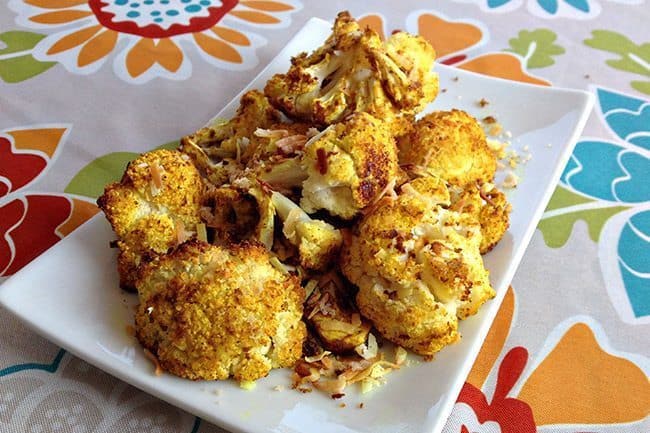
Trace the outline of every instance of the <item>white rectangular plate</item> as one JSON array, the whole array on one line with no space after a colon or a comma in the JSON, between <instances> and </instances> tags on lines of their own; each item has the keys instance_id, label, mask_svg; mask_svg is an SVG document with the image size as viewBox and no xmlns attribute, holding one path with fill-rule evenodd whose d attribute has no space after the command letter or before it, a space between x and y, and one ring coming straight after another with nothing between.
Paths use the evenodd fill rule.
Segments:
<instances>
[{"instance_id":1,"label":"white rectangular plate","mask_svg":"<svg viewBox=\"0 0 650 433\"><path fill-rule=\"evenodd\" d=\"M102 215L95 217L0 286L0 303L37 332L86 361L143 390L234 432L376 433L387 432L440 432L443 427L541 215L592 107L592 96L586 92L528 85L483 76L437 65L441 89L446 89L430 107L428 111L453 108L464 109L479 118L492 114L512 132L514 149L528 146L533 157L526 165L520 184L510 196L513 207L510 229L499 245L484 258L498 297L485 305L479 314L461 323L462 340L439 353L433 362L415 364L389 375L387 385L361 396L356 390L347 390L344 399L335 401L323 393L302 394L289 389L290 370L278 370L258 382L255 391L243 391L233 381L211 382L194 382L167 375L155 376L138 343L126 331L126 326L133 323L135 296L119 291L114 251L107 246L114 236ZM246 89L261 88L272 74L285 71L292 55L318 47L330 32L330 24L313 18ZM238 105L238 96L216 117L231 117ZM481 109L476 102L484 97L490 104ZM281 384L287 389L281 393L272 389ZM357 409L358 402L364 402L364 410ZM340 401L348 403L346 408L339 408ZM72 264L76 272L68 271Z\"/></svg>"}]
</instances>

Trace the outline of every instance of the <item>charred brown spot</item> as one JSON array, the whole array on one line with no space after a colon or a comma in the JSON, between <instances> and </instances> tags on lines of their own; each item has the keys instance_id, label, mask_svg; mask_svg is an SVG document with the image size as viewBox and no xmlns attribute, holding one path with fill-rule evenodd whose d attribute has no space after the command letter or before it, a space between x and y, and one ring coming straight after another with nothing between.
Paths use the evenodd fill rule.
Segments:
<instances>
[{"instance_id":1,"label":"charred brown spot","mask_svg":"<svg viewBox=\"0 0 650 433\"><path fill-rule=\"evenodd\" d=\"M434 242L431 244L431 248L434 254L439 255L441 254L444 247L445 246L441 243L439 242Z\"/></svg>"},{"instance_id":2,"label":"charred brown spot","mask_svg":"<svg viewBox=\"0 0 650 433\"><path fill-rule=\"evenodd\" d=\"M327 173L328 167L328 159L326 151L322 148L318 148L316 151L317 160L316 161L316 168L321 175L325 175Z\"/></svg>"},{"instance_id":3,"label":"charred brown spot","mask_svg":"<svg viewBox=\"0 0 650 433\"><path fill-rule=\"evenodd\" d=\"M392 164L391 158L387 152L374 150L370 144L364 146L369 149L364 162L364 166L362 174L363 177L372 177L376 178L378 182L386 184L388 180L387 178L388 174L387 172L390 168Z\"/></svg>"},{"instance_id":4,"label":"charred brown spot","mask_svg":"<svg viewBox=\"0 0 650 433\"><path fill-rule=\"evenodd\" d=\"M405 237L400 234L398 234L395 238L395 248L401 253L405 253L406 249L404 245Z\"/></svg>"},{"instance_id":5,"label":"charred brown spot","mask_svg":"<svg viewBox=\"0 0 650 433\"><path fill-rule=\"evenodd\" d=\"M396 300L398 295L397 292L398 291L384 291L385 295L391 300Z\"/></svg>"},{"instance_id":6,"label":"charred brown spot","mask_svg":"<svg viewBox=\"0 0 650 433\"><path fill-rule=\"evenodd\" d=\"M320 344L310 332L303 344L303 356L315 356L321 353L323 350Z\"/></svg>"},{"instance_id":7,"label":"charred brown spot","mask_svg":"<svg viewBox=\"0 0 650 433\"><path fill-rule=\"evenodd\" d=\"M375 188L373 184L370 180L363 180L360 185L359 188L360 195L364 203L370 202L374 198L375 194Z\"/></svg>"},{"instance_id":8,"label":"charred brown spot","mask_svg":"<svg viewBox=\"0 0 650 433\"><path fill-rule=\"evenodd\" d=\"M308 363L303 360L299 360L296 364L294 370L296 373L302 377L306 377L310 375L311 374L310 367L309 363Z\"/></svg>"}]
</instances>

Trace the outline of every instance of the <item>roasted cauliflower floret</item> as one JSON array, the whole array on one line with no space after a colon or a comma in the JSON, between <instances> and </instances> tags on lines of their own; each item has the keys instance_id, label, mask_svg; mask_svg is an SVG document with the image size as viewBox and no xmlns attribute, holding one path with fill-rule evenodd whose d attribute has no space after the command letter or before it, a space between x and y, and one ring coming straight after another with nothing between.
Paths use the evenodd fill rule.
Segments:
<instances>
[{"instance_id":1,"label":"roasted cauliflower floret","mask_svg":"<svg viewBox=\"0 0 650 433\"><path fill-rule=\"evenodd\" d=\"M344 275L359 288L356 300L360 310L386 338L419 354L430 355L458 339L457 320L476 313L481 305L495 295L479 252L481 237L479 226L473 219L449 209L449 194L443 180L432 177L422 177L402 186L396 200L386 198L369 213L363 216L350 240L344 245L341 266Z\"/></svg>"},{"instance_id":2,"label":"roasted cauliflower floret","mask_svg":"<svg viewBox=\"0 0 650 433\"><path fill-rule=\"evenodd\" d=\"M318 285L309 297L305 305L305 315L309 324L318 335L325 348L336 353L348 352L365 343L371 328L371 324L360 316L353 299L354 293L350 287L346 287L340 277L332 272L319 281Z\"/></svg>"},{"instance_id":3,"label":"roasted cauliflower floret","mask_svg":"<svg viewBox=\"0 0 650 433\"><path fill-rule=\"evenodd\" d=\"M438 77L432 71L436 54L434 49L423 37L400 31L396 31L385 42L381 55L370 56L371 62L379 74L382 84L393 103L403 112L410 114L418 114L426 105L434 100L438 93Z\"/></svg>"},{"instance_id":4,"label":"roasted cauliflower floret","mask_svg":"<svg viewBox=\"0 0 650 433\"><path fill-rule=\"evenodd\" d=\"M204 186L201 176L188 157L177 151L159 150L143 154L129 164L120 182L109 184L97 202L99 207L103 210L118 238L117 245L120 251L118 258L118 269L121 287L128 290L133 290L136 271L141 262L166 252L170 248L182 242L195 234L197 224L201 221L199 217Z\"/></svg>"},{"instance_id":5,"label":"roasted cauliflower floret","mask_svg":"<svg viewBox=\"0 0 650 433\"><path fill-rule=\"evenodd\" d=\"M245 93L241 98L237 114L231 119L227 121L219 120L213 125L202 128L193 134L183 137L182 142L191 142L203 148L210 157L217 158L229 158L233 159L246 148L245 138L250 138L254 136L254 132L259 128L265 129L279 122L281 118L280 113L271 106L264 94L256 90L252 90Z\"/></svg>"},{"instance_id":6,"label":"roasted cauliflower floret","mask_svg":"<svg viewBox=\"0 0 650 433\"><path fill-rule=\"evenodd\" d=\"M464 111L457 110L433 112L425 116L416 123L412 132L401 138L398 143L400 163L426 167L434 174L441 177L451 183L463 186L472 183L487 183L493 180L496 169L496 159L486 142L484 131L475 119Z\"/></svg>"},{"instance_id":7,"label":"roasted cauliflower floret","mask_svg":"<svg viewBox=\"0 0 650 433\"><path fill-rule=\"evenodd\" d=\"M325 209L331 214L346 219L352 219L361 210L377 199L380 194L393 185L399 171L396 146L392 134L384 122L366 113L356 113L343 122L333 125L311 140L305 147L302 163L308 175L307 179L303 184L302 198L300 204L309 214L319 209Z\"/></svg>"},{"instance_id":8,"label":"roasted cauliflower floret","mask_svg":"<svg viewBox=\"0 0 650 433\"><path fill-rule=\"evenodd\" d=\"M393 36L384 44L376 33L370 29L361 29L358 23L346 12L341 12L334 23L333 32L323 45L310 54L303 53L293 58L291 67L286 74L276 74L266 83L265 92L273 104L293 117L324 125L328 125L340 121L353 112L367 112L387 120L415 114L436 97L438 89L438 77L432 70L436 52L423 38L400 33Z\"/></svg>"},{"instance_id":9,"label":"roasted cauliflower floret","mask_svg":"<svg viewBox=\"0 0 650 433\"><path fill-rule=\"evenodd\" d=\"M501 239L509 227L509 215L511 210L511 206L504 193L489 182L480 186L474 185L468 185L462 188L452 186L451 190L456 192L452 194L452 204L451 208L459 212L470 215L480 224L482 237L480 248L481 254L485 254L491 250Z\"/></svg>"},{"instance_id":10,"label":"roasted cauliflower floret","mask_svg":"<svg viewBox=\"0 0 650 433\"><path fill-rule=\"evenodd\" d=\"M340 231L324 221L310 218L300 207L278 192L272 192L271 201L279 217L283 222L282 232L289 242L297 247L301 265L307 269L320 270L327 268L341 249L342 237Z\"/></svg>"},{"instance_id":11,"label":"roasted cauliflower floret","mask_svg":"<svg viewBox=\"0 0 650 433\"><path fill-rule=\"evenodd\" d=\"M237 243L243 240L257 240L270 249L273 243L273 236L275 211L270 199L270 195L263 192L260 188L252 187L245 190L229 186L223 186L218 188L208 187L204 197L204 204L200 212L201 219L213 235L213 243L219 245L226 245L230 243Z\"/></svg>"},{"instance_id":12,"label":"roasted cauliflower floret","mask_svg":"<svg viewBox=\"0 0 650 433\"><path fill-rule=\"evenodd\" d=\"M215 246L196 240L186 242L166 255L160 256L142 267L137 282L137 288L140 300L135 319L137 339L156 357L162 369L184 378L209 380L233 378L239 381L253 381L267 375L272 368L292 366L301 356L307 329L301 320L305 293L297 277L281 272L269 263L271 256L261 244L245 243L225 247Z\"/></svg>"},{"instance_id":13,"label":"roasted cauliflower floret","mask_svg":"<svg viewBox=\"0 0 650 433\"><path fill-rule=\"evenodd\" d=\"M252 155L254 151L251 146L251 141L255 136L255 131L268 128L282 121L282 115L270 105L266 97L260 91L252 90L243 95L236 115L228 121L218 120L212 125L200 129L194 133L181 139L180 150L190 156L203 175L215 184L220 185L228 181L233 172L243 168L242 155Z\"/></svg>"}]
</instances>

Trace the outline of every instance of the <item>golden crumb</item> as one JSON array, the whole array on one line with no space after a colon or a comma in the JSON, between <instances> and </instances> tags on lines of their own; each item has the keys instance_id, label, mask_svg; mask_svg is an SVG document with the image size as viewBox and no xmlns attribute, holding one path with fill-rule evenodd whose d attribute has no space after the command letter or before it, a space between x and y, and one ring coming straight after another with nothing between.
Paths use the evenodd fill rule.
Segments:
<instances>
[{"instance_id":1,"label":"golden crumb","mask_svg":"<svg viewBox=\"0 0 650 433\"><path fill-rule=\"evenodd\" d=\"M489 134L493 136L497 136L500 135L503 130L503 128L501 124L497 123L492 126L491 126L489 130Z\"/></svg>"},{"instance_id":2,"label":"golden crumb","mask_svg":"<svg viewBox=\"0 0 650 433\"><path fill-rule=\"evenodd\" d=\"M508 189L517 187L519 181L519 177L513 172L512 171L508 173L507 174L502 184L503 187Z\"/></svg>"},{"instance_id":3,"label":"golden crumb","mask_svg":"<svg viewBox=\"0 0 650 433\"><path fill-rule=\"evenodd\" d=\"M488 138L486 142L489 149L493 152L497 159L503 159L506 155L506 149L510 143L490 138Z\"/></svg>"}]
</instances>

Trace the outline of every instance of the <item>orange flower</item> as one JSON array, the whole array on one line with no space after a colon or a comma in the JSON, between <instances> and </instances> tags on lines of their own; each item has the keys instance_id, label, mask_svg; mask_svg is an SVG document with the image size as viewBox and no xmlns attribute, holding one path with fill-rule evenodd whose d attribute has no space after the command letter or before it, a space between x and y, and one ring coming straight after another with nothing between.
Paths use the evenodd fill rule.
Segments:
<instances>
[{"instance_id":1,"label":"orange flower","mask_svg":"<svg viewBox=\"0 0 650 433\"><path fill-rule=\"evenodd\" d=\"M301 7L297 0L179 0L22 0L9 4L18 14L18 22L28 27L56 31L40 41L32 53L38 60L59 62L71 72L86 74L94 72L100 68L117 47L127 46L115 56L114 69L118 76L129 82L144 83L157 76L175 79L185 79L191 75L191 65L181 46L194 46L205 60L218 67L233 70L251 69L256 63L255 50L267 42L261 36L236 29L241 22L269 27L286 25L290 15Z\"/></svg>"}]
</instances>

